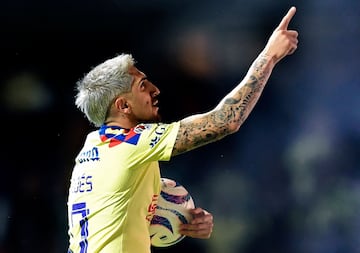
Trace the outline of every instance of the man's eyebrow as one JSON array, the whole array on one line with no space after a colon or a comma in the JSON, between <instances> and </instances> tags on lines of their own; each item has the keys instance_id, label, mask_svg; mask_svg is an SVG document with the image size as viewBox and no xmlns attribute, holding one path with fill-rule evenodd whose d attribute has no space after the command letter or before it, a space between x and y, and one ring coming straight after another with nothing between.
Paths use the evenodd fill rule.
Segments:
<instances>
[{"instance_id":1,"label":"man's eyebrow","mask_svg":"<svg viewBox=\"0 0 360 253\"><path fill-rule=\"evenodd\" d=\"M140 83L144 81L145 80L147 80L147 77L145 76L141 78L139 82Z\"/></svg>"}]
</instances>

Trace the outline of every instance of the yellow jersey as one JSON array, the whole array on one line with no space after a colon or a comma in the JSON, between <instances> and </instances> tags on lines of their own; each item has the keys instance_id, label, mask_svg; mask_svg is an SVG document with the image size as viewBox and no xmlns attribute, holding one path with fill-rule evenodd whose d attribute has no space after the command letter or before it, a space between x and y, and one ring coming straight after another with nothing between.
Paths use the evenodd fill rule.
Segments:
<instances>
[{"instance_id":1,"label":"yellow jersey","mask_svg":"<svg viewBox=\"0 0 360 253\"><path fill-rule=\"evenodd\" d=\"M68 253L149 253L151 245L149 231L150 221L155 211L158 196L160 192L160 171L158 161L169 161L180 124L178 121L170 124L140 124L131 129L125 129L120 127L103 125L99 130L89 133L82 149L76 157L71 179L68 198L69 246Z\"/></svg>"}]
</instances>

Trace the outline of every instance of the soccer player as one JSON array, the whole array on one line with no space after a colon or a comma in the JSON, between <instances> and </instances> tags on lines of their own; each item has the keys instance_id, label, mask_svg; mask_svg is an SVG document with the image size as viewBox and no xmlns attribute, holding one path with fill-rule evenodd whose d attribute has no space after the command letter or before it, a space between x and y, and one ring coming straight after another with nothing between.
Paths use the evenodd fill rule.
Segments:
<instances>
[{"instance_id":1,"label":"soccer player","mask_svg":"<svg viewBox=\"0 0 360 253\"><path fill-rule=\"evenodd\" d=\"M216 141L236 132L249 115L259 98L276 64L286 56L291 54L297 49L298 31L288 29L288 25L295 13L295 7L291 7L278 26L273 32L263 50L252 64L243 80L210 111L202 114L193 115L172 123L161 123L158 111L158 100L159 90L135 64L134 58L129 54L121 54L96 66L77 83L76 105L98 129L89 133L81 150L75 160L68 197L69 243L69 253L96 253L149 253L151 249L149 226L154 213L160 189L160 171L158 161L168 161L172 157ZM189 224L184 224L180 230L182 234L196 238L210 238L213 226L213 215L199 207L192 210L195 219Z\"/></svg>"}]
</instances>

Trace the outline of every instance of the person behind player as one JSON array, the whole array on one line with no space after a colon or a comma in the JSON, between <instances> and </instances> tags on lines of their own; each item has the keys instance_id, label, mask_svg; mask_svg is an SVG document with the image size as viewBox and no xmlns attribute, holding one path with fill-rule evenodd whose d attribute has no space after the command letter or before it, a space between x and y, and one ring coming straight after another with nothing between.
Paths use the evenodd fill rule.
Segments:
<instances>
[{"instance_id":1,"label":"person behind player","mask_svg":"<svg viewBox=\"0 0 360 253\"><path fill-rule=\"evenodd\" d=\"M129 54L123 53L96 66L77 83L76 105L98 129L88 134L81 150L75 160L68 197L69 241L69 253L87 252L118 253L149 253L151 249L149 226L156 207L157 199L160 192L160 180L161 176L158 161L168 161L172 157L219 140L238 131L256 104L276 64L284 57L291 54L297 49L298 39L298 31L288 29L288 25L296 11L295 7L291 7L278 26L273 32L263 50L252 64L243 80L228 94L220 102L214 109L205 113L193 115L172 123L162 123L158 110L158 97L160 90L148 79L146 75L135 67L135 59ZM194 218L190 224L183 225L180 230L182 234L196 238L210 238L213 227L213 215L202 208L198 207L192 210Z\"/></svg>"}]
</instances>

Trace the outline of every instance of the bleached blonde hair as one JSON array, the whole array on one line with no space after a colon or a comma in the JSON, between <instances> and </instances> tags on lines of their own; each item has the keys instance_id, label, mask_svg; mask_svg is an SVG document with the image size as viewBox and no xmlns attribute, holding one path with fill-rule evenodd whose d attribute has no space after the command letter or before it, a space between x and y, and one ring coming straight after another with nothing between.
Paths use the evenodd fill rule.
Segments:
<instances>
[{"instance_id":1,"label":"bleached blonde hair","mask_svg":"<svg viewBox=\"0 0 360 253\"><path fill-rule=\"evenodd\" d=\"M80 80L76 84L77 92L75 103L78 108L86 115L87 119L97 127L99 127L105 122L110 105L115 98L121 94L126 93L131 91L131 85L133 81L133 77L128 72L129 68L135 64L135 61L131 54L125 54L123 53L113 58L109 59L95 67Z\"/></svg>"}]
</instances>

